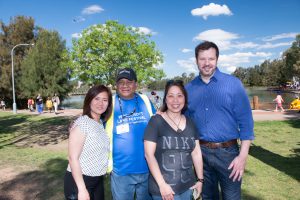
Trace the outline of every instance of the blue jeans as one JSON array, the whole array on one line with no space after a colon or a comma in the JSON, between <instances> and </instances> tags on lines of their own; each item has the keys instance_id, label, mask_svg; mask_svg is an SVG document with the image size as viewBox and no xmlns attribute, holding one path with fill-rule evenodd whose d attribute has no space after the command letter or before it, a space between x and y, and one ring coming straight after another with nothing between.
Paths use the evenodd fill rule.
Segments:
<instances>
[{"instance_id":1,"label":"blue jeans","mask_svg":"<svg viewBox=\"0 0 300 200\"><path fill-rule=\"evenodd\" d=\"M111 187L112 195L114 200L132 200L134 199L134 195L136 192L136 200L151 200L150 193L149 195L148 188L148 181L149 173L141 174L133 174L122 176L112 172L111 175Z\"/></svg>"},{"instance_id":2,"label":"blue jeans","mask_svg":"<svg viewBox=\"0 0 300 200\"><path fill-rule=\"evenodd\" d=\"M229 176L232 170L228 170L228 168L233 159L239 154L239 149L237 145L233 145L227 148L221 148L211 149L205 146L201 146L202 155L203 157L204 171L204 178L205 180L203 185L202 196L203 200L220 200L219 193L219 185L220 185L222 197L223 200L237 200L241 199L241 181L237 181L233 182L231 177L229 180Z\"/></svg>"},{"instance_id":3,"label":"blue jeans","mask_svg":"<svg viewBox=\"0 0 300 200\"><path fill-rule=\"evenodd\" d=\"M37 104L37 110L40 115L43 111L43 104Z\"/></svg>"},{"instance_id":4,"label":"blue jeans","mask_svg":"<svg viewBox=\"0 0 300 200\"><path fill-rule=\"evenodd\" d=\"M192 190L188 189L188 190L180 194L175 194L174 196L174 200L191 200L192 198ZM162 197L160 196L152 196L153 200L162 200Z\"/></svg>"}]
</instances>

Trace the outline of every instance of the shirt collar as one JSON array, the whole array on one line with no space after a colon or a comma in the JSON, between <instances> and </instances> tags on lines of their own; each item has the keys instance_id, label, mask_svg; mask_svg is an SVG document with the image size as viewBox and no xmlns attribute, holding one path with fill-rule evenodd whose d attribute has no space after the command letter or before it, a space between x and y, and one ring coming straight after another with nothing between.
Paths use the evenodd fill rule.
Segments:
<instances>
[{"instance_id":1,"label":"shirt collar","mask_svg":"<svg viewBox=\"0 0 300 200\"><path fill-rule=\"evenodd\" d=\"M221 75L221 73L218 68L219 67L217 67L213 75L210 79L210 83L212 81L216 82L220 79ZM204 83L202 79L200 73L199 75L199 79Z\"/></svg>"}]
</instances>

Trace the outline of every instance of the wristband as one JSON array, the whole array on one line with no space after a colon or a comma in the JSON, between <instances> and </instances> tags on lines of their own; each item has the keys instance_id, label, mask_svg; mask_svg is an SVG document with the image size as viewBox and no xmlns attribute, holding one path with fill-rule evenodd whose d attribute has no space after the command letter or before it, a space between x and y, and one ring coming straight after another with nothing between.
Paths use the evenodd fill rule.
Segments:
<instances>
[{"instance_id":1,"label":"wristband","mask_svg":"<svg viewBox=\"0 0 300 200\"><path fill-rule=\"evenodd\" d=\"M204 179L202 178L197 178L197 182L199 182L204 183Z\"/></svg>"}]
</instances>

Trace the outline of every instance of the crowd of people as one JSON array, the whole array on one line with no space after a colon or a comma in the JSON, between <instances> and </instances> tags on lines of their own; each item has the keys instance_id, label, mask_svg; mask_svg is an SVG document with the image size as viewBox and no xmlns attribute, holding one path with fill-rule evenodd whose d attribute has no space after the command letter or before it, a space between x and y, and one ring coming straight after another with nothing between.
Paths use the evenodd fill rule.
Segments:
<instances>
[{"instance_id":1,"label":"crowd of people","mask_svg":"<svg viewBox=\"0 0 300 200\"><path fill-rule=\"evenodd\" d=\"M138 85L137 75L133 69L125 68L118 71L116 82L116 94L112 96L110 89L103 85L96 85L89 90L85 98L83 108L83 115L71 123L68 152L69 164L65 174L64 185L65 198L82 200L105 199L103 181L105 174L109 174L112 196L114 200L151 200L179 200L196 199L200 196L204 199L217 199L234 200L241 199L241 185L251 141L254 140L253 121L250 104L244 88L240 80L230 75L220 72L217 66L219 51L218 47L212 42L203 42L195 48L196 63L199 70L199 76L184 86L182 81L172 80L167 82L161 106L156 108L147 96L136 92Z\"/></svg>"},{"instance_id":2,"label":"crowd of people","mask_svg":"<svg viewBox=\"0 0 300 200\"><path fill-rule=\"evenodd\" d=\"M38 114L42 114L44 110L44 101L42 96L40 95L42 94L38 94L36 98L29 98L27 102L27 106L29 111L34 112L34 107L35 107ZM57 114L58 114L58 107L60 103L60 99L58 95L55 93L53 97L47 97L45 104L46 106L47 112L51 113L54 109L54 113Z\"/></svg>"}]
</instances>

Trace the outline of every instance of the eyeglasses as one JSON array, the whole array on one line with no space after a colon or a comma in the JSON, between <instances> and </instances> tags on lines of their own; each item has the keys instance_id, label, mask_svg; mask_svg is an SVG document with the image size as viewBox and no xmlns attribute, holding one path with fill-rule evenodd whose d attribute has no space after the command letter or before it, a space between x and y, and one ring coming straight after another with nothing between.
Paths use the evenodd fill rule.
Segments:
<instances>
[{"instance_id":1,"label":"eyeglasses","mask_svg":"<svg viewBox=\"0 0 300 200\"><path fill-rule=\"evenodd\" d=\"M178 79L179 80L168 80L166 84L167 85L172 85L175 84L173 85L179 84L180 85L184 85L184 82L182 80Z\"/></svg>"}]
</instances>

